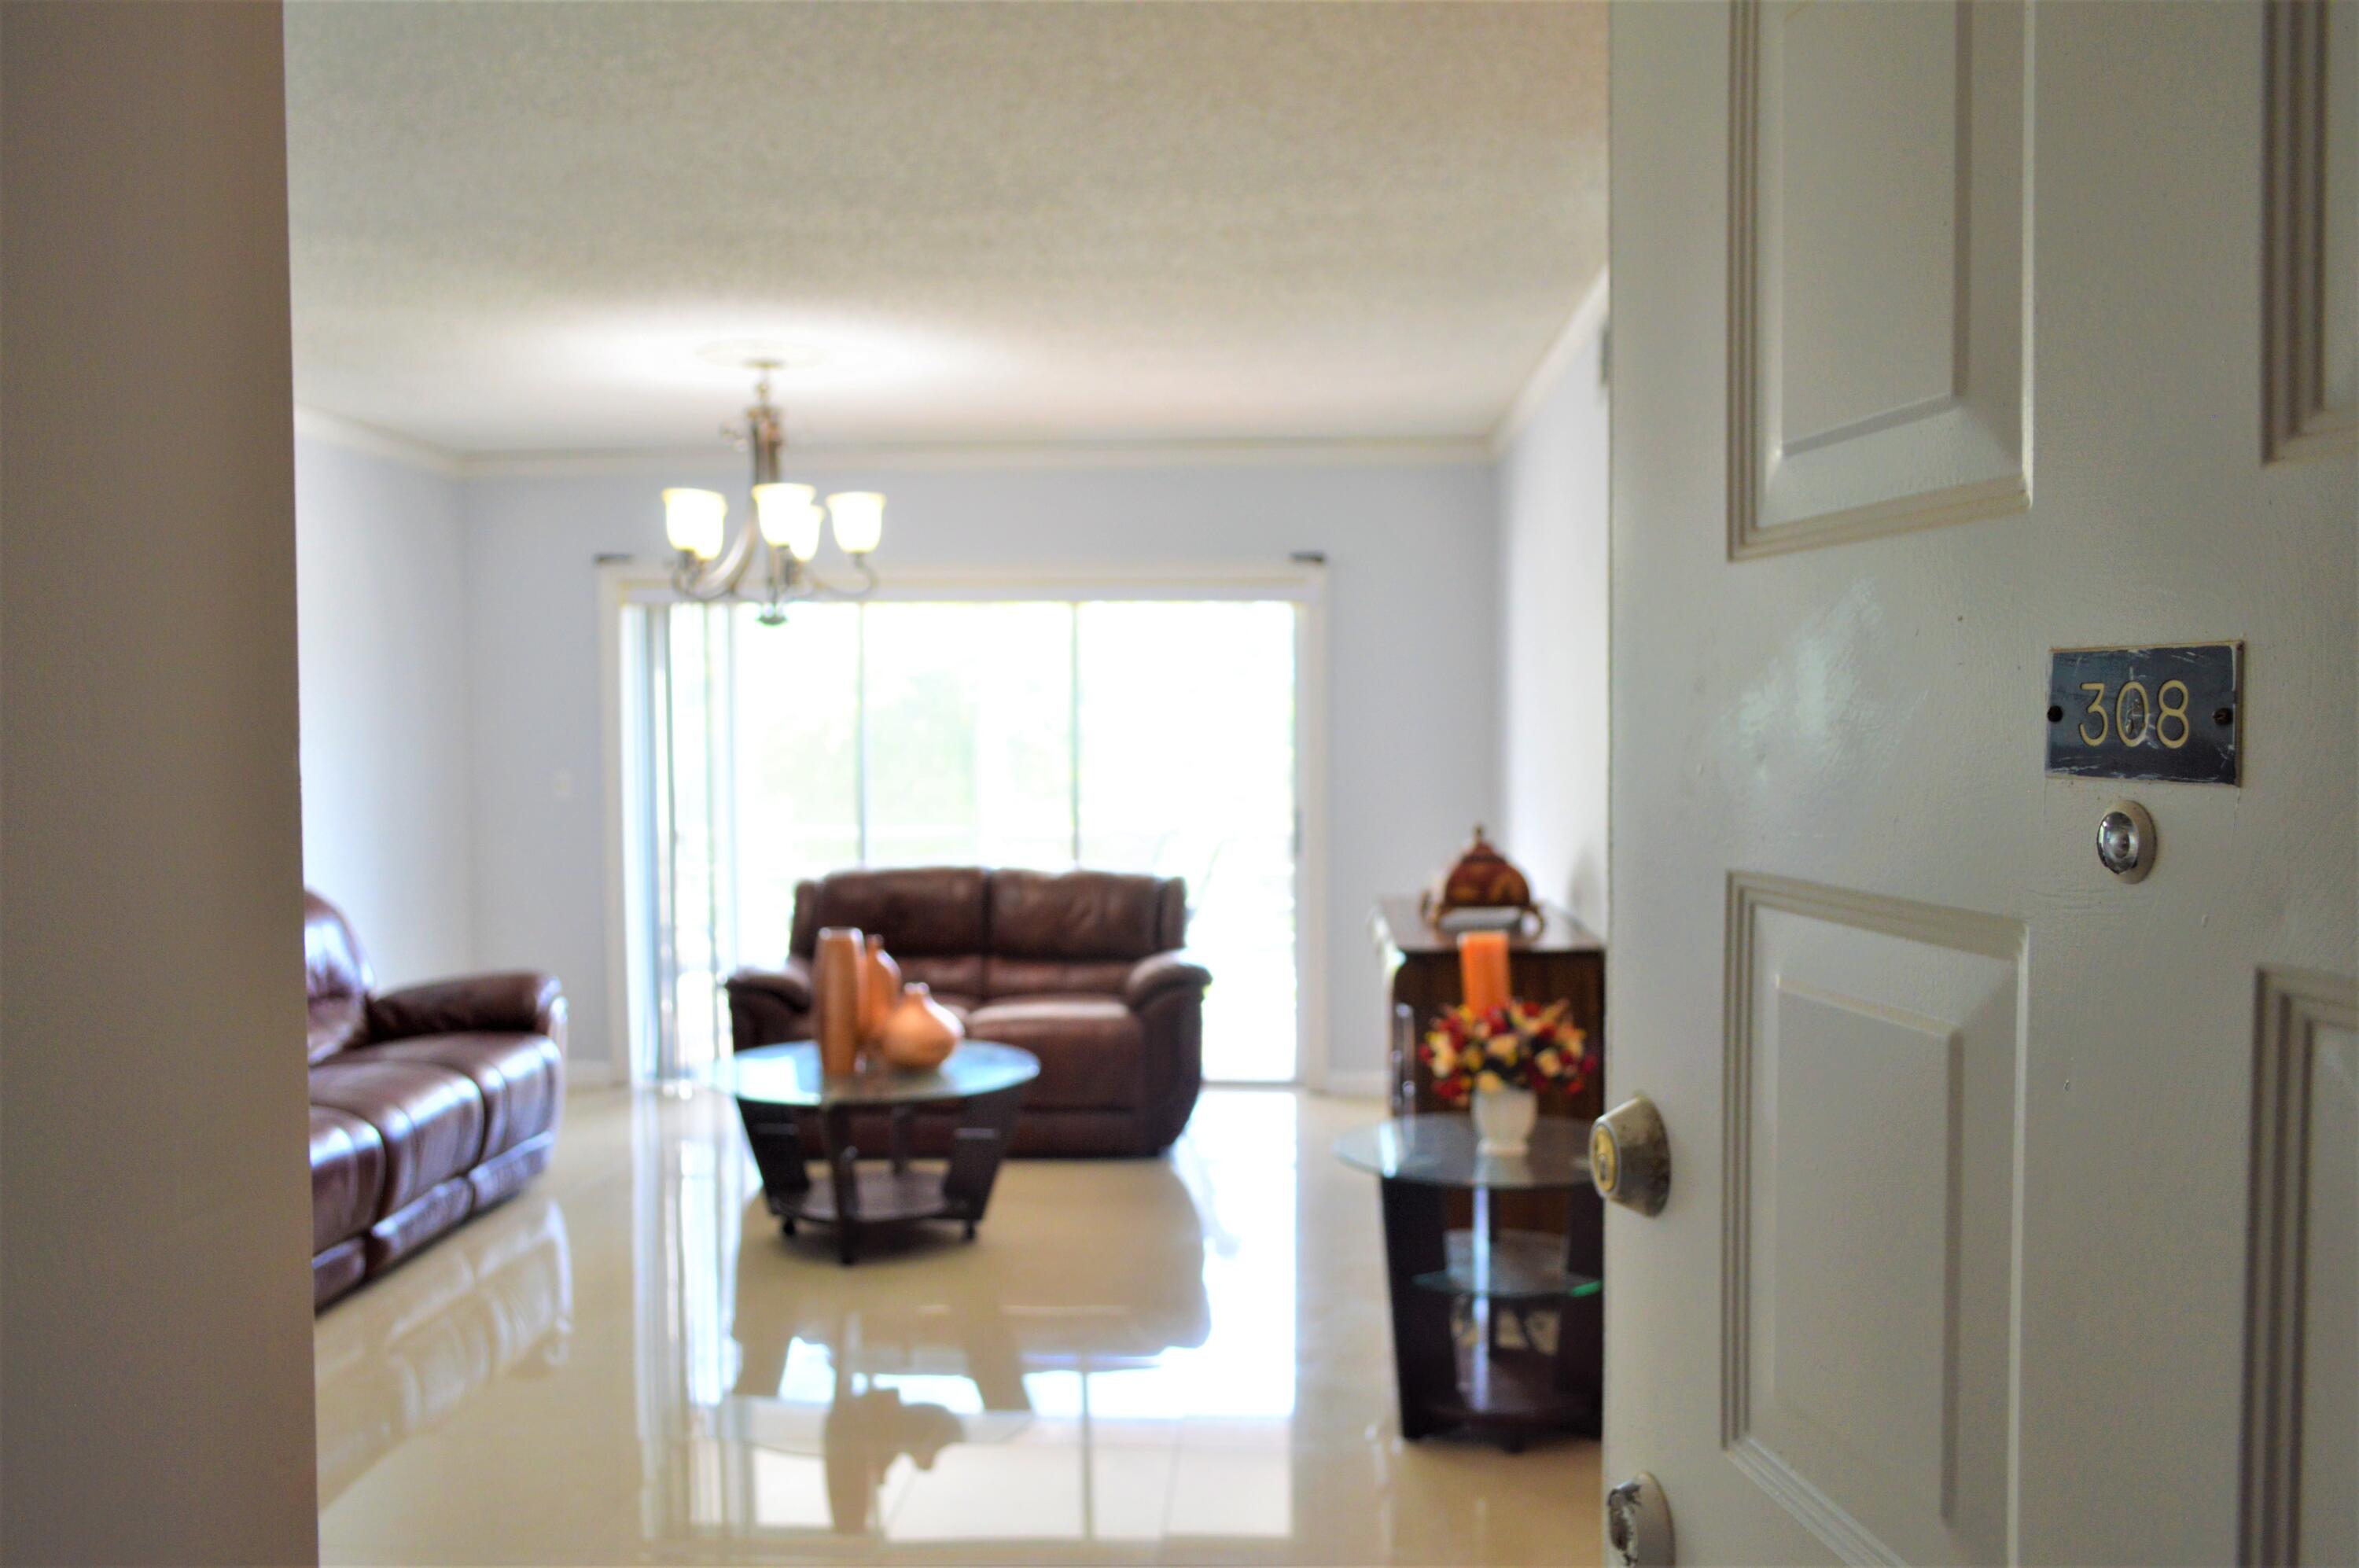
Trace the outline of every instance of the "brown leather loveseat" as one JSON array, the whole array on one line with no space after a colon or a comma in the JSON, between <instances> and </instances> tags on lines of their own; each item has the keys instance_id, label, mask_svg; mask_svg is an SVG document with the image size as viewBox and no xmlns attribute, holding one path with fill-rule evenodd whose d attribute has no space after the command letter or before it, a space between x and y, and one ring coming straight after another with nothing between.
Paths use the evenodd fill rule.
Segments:
<instances>
[{"instance_id":1,"label":"brown leather loveseat","mask_svg":"<svg viewBox=\"0 0 2359 1568\"><path fill-rule=\"evenodd\" d=\"M365 958L343 917L323 898L306 891L306 926L315 1308L396 1264L476 1213L516 1193L549 1163L561 1106L565 999L554 976L527 972L480 975L377 994Z\"/></svg>"},{"instance_id":2,"label":"brown leather loveseat","mask_svg":"<svg viewBox=\"0 0 2359 1568\"><path fill-rule=\"evenodd\" d=\"M853 927L881 937L909 981L928 983L938 1000L961 1015L971 1036L1022 1047L1041 1061L1010 1147L1017 1154L1130 1155L1159 1153L1178 1137L1192 1112L1201 1083L1201 999L1211 976L1182 950L1187 914L1181 880L1086 871L1060 874L946 867L841 872L798 885L789 957L781 971L741 971L728 981L734 1049L812 1037L810 961L821 927ZM922 1149L943 1132L919 1126L917 1141Z\"/></svg>"}]
</instances>

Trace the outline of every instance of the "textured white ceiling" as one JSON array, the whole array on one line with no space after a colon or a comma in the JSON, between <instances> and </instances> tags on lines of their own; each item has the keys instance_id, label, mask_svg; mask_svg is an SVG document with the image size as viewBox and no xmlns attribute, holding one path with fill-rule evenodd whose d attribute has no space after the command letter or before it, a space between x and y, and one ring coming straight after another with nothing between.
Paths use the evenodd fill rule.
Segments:
<instances>
[{"instance_id":1,"label":"textured white ceiling","mask_svg":"<svg viewBox=\"0 0 2359 1568\"><path fill-rule=\"evenodd\" d=\"M833 445L1477 437L1492 429L1605 260L1604 7L1589 4L295 4L287 16L297 397L308 405L464 452L675 448L704 442L743 404L749 379L713 344L788 342L821 358L780 378L791 440Z\"/></svg>"}]
</instances>

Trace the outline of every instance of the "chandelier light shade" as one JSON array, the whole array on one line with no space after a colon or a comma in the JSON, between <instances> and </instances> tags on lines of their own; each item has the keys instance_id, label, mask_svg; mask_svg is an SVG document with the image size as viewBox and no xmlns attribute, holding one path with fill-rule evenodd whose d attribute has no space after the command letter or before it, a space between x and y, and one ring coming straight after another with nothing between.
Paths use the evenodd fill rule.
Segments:
<instances>
[{"instance_id":1,"label":"chandelier light shade","mask_svg":"<svg viewBox=\"0 0 2359 1568\"><path fill-rule=\"evenodd\" d=\"M692 556L700 561L711 561L722 552L727 508L727 498L720 492L697 488L675 487L663 490L667 536L675 551Z\"/></svg>"},{"instance_id":2,"label":"chandelier light shade","mask_svg":"<svg viewBox=\"0 0 2359 1568\"><path fill-rule=\"evenodd\" d=\"M767 545L786 548L798 562L809 562L817 553L825 515L814 502L815 487L802 484L774 483L754 485L752 493L760 531Z\"/></svg>"},{"instance_id":3,"label":"chandelier light shade","mask_svg":"<svg viewBox=\"0 0 2359 1568\"><path fill-rule=\"evenodd\" d=\"M877 492L842 492L829 495L827 505L833 520L835 535L839 547L849 555L862 558L877 548L881 541L885 496Z\"/></svg>"},{"instance_id":4,"label":"chandelier light shade","mask_svg":"<svg viewBox=\"0 0 2359 1568\"><path fill-rule=\"evenodd\" d=\"M783 625L788 604L801 598L864 598L878 583L869 558L881 543L885 496L875 492L842 492L830 496L823 510L811 485L781 481L780 464L784 443L780 413L770 400L770 375L776 361L756 361L756 401L746 411L746 426L727 431L744 443L753 456L748 514L733 537L728 527L729 499L719 491L689 487L666 488L662 493L666 536L673 554L671 580L676 592L698 603L736 600L760 604L759 618L765 625ZM821 546L824 523L832 514L836 539L860 576L856 585L843 586L823 581L809 568ZM746 583L758 560L762 565L758 587Z\"/></svg>"}]
</instances>

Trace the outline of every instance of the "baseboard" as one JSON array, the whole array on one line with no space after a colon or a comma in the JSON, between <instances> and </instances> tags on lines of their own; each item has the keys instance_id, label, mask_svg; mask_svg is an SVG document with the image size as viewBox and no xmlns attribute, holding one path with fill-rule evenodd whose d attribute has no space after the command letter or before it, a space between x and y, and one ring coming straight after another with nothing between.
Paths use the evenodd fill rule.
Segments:
<instances>
[{"instance_id":1,"label":"baseboard","mask_svg":"<svg viewBox=\"0 0 2359 1568\"><path fill-rule=\"evenodd\" d=\"M1388 1091L1387 1076L1381 1069L1353 1072L1336 1072L1331 1070L1325 1076L1323 1083L1316 1092L1332 1098L1382 1099Z\"/></svg>"}]
</instances>

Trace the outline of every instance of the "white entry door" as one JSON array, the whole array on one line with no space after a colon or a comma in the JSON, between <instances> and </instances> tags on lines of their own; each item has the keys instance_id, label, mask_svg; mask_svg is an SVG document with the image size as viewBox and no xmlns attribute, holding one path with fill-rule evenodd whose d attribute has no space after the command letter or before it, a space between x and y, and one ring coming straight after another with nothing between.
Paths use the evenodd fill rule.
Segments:
<instances>
[{"instance_id":1,"label":"white entry door","mask_svg":"<svg viewBox=\"0 0 2359 1568\"><path fill-rule=\"evenodd\" d=\"M1613 1084L1659 1107L1672 1154L1668 1207L1608 1211L1606 1478L1658 1477L1682 1563L2332 1560L2354 1547L2359 1410L2353 1402L2354 877L2354 592L2353 35L2356 6L2114 5L1772 4L1617 6L1613 26ZM2050 729L2097 723L2083 705L2049 718L2050 650L2242 641L2242 712L2169 720L2240 736L2242 783L2126 782L2047 773ZM2099 818L2123 799L2149 811L2158 851L2135 884L2099 865ZM2105 691L2107 721L2151 724L2158 710Z\"/></svg>"}]
</instances>

